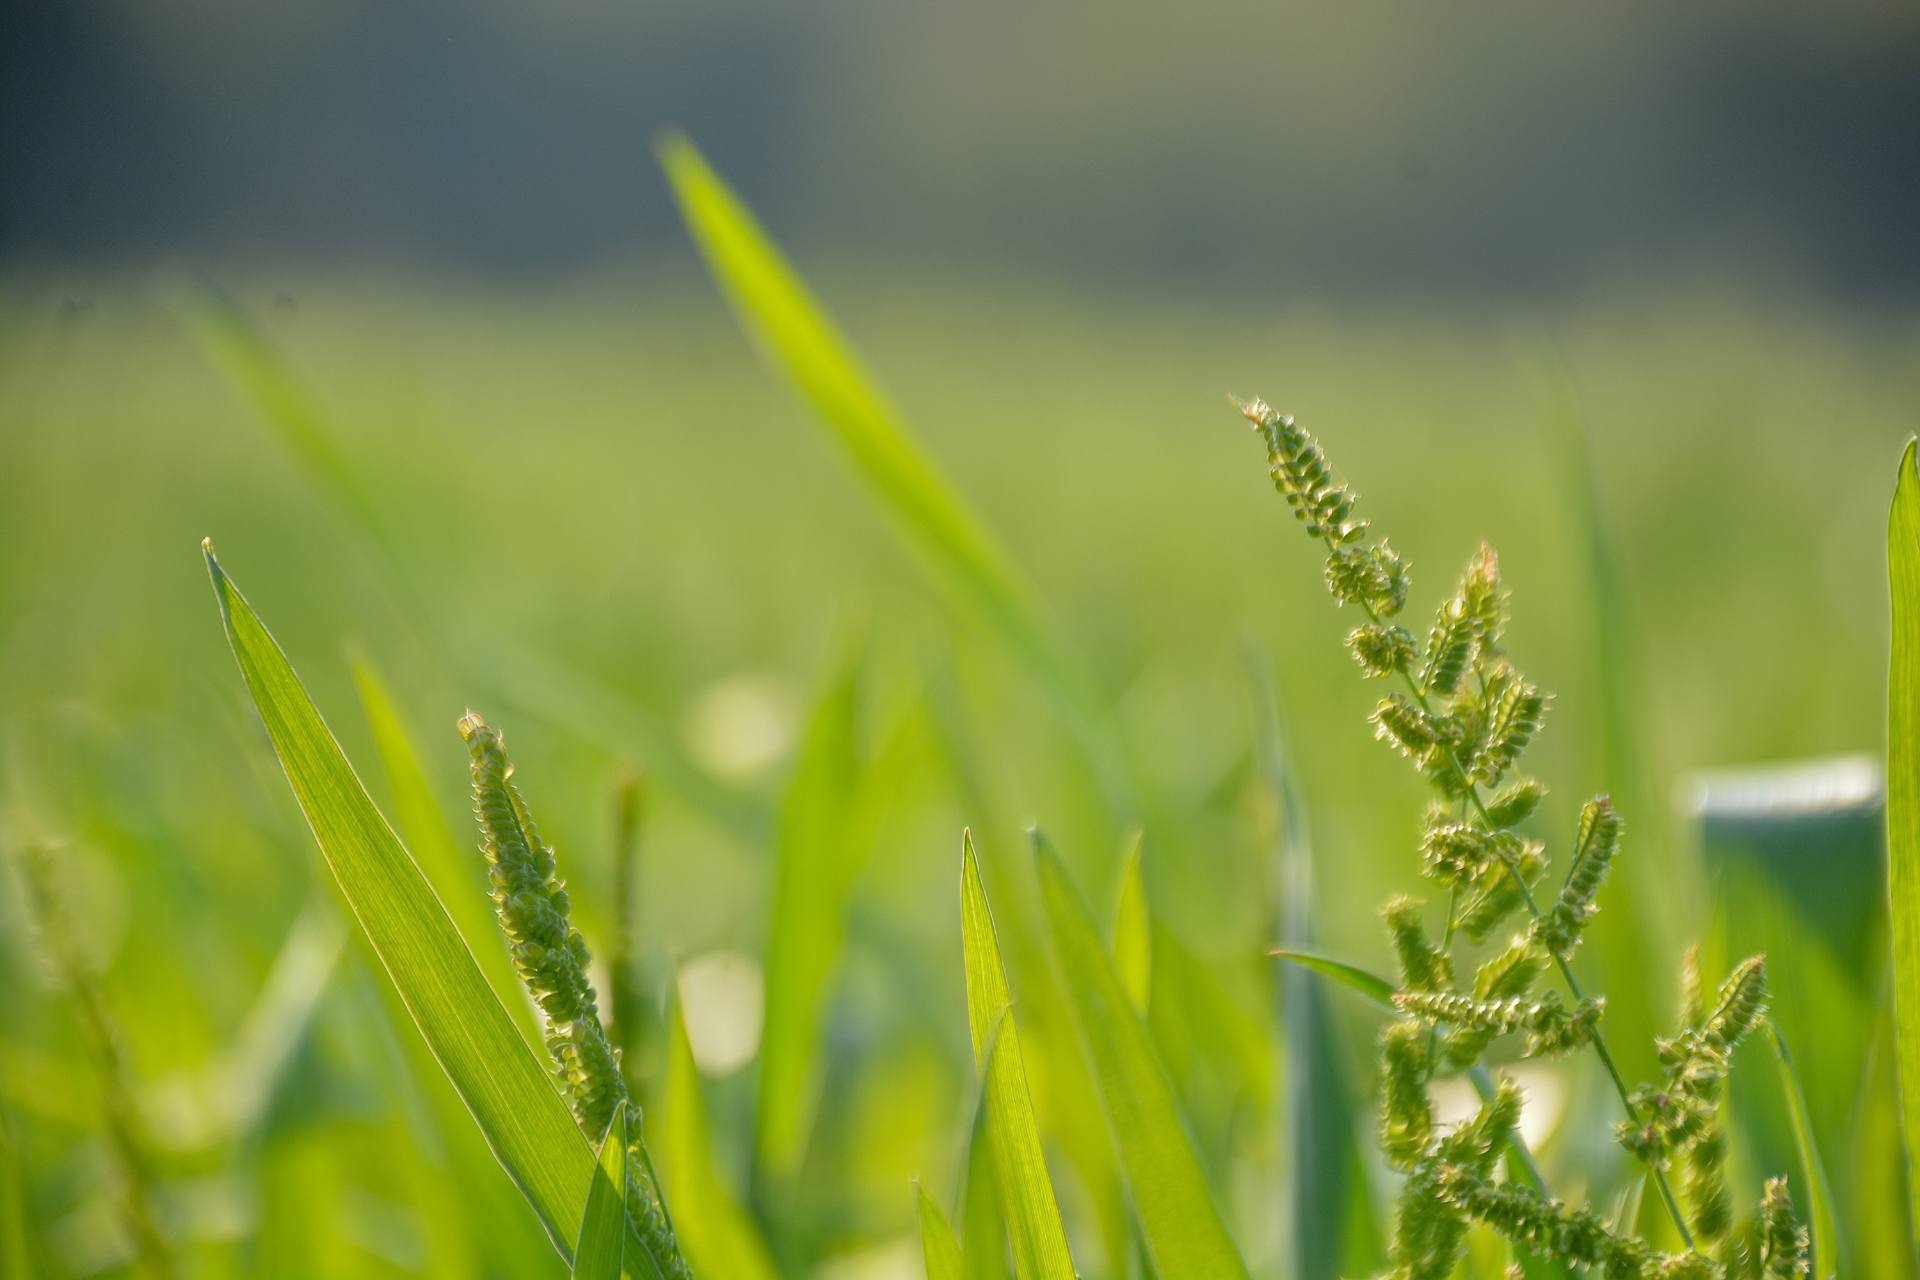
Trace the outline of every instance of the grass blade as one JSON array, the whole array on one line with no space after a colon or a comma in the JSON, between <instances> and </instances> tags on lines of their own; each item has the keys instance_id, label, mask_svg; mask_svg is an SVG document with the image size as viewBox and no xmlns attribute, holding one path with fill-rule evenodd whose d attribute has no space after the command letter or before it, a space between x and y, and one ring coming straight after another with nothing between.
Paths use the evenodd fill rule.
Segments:
<instances>
[{"instance_id":1,"label":"grass blade","mask_svg":"<svg viewBox=\"0 0 1920 1280\"><path fill-rule=\"evenodd\" d=\"M758 1229L726 1186L714 1161L712 1137L682 1007L676 998L670 1019L664 1100L660 1109L663 1160L671 1186L675 1223L684 1250L697 1275L752 1280L775 1280L778 1274L768 1247Z\"/></svg>"},{"instance_id":2,"label":"grass blade","mask_svg":"<svg viewBox=\"0 0 1920 1280\"><path fill-rule=\"evenodd\" d=\"M1152 962L1152 924L1141 871L1141 834L1137 829L1131 838L1123 864L1113 932L1113 955L1115 968L1135 1010L1145 1017L1151 990Z\"/></svg>"},{"instance_id":3,"label":"grass blade","mask_svg":"<svg viewBox=\"0 0 1920 1280\"><path fill-rule=\"evenodd\" d=\"M337 883L426 1042L476 1121L494 1154L527 1199L556 1248L569 1259L595 1166L594 1155L542 1064L525 1044L434 891L373 803L276 643L206 546L207 564L231 648L294 793Z\"/></svg>"},{"instance_id":4,"label":"grass blade","mask_svg":"<svg viewBox=\"0 0 1920 1280\"><path fill-rule=\"evenodd\" d=\"M960 1246L946 1217L921 1186L915 1185L926 1280L964 1280L964 1266Z\"/></svg>"},{"instance_id":5,"label":"grass blade","mask_svg":"<svg viewBox=\"0 0 1920 1280\"><path fill-rule=\"evenodd\" d=\"M1357 966L1319 954L1282 948L1273 950L1270 954L1306 968L1341 983L1387 1009L1398 1011L1392 1000L1394 989L1393 984Z\"/></svg>"},{"instance_id":6,"label":"grass blade","mask_svg":"<svg viewBox=\"0 0 1920 1280\"><path fill-rule=\"evenodd\" d=\"M489 906L483 860L458 843L434 793L416 743L379 671L365 655L354 655L349 664L393 800L396 824L403 841L445 906L496 994L525 1033L538 1033L533 1008L524 996Z\"/></svg>"},{"instance_id":7,"label":"grass blade","mask_svg":"<svg viewBox=\"0 0 1920 1280\"><path fill-rule=\"evenodd\" d=\"M1894 961L1893 992L1903 1131L1908 1159L1911 1220L1920 1232L1920 1172L1913 1167L1920 1154L1920 476L1915 469L1915 442L1910 439L1901 459L1889 520L1888 555L1891 608L1887 792L1888 885Z\"/></svg>"},{"instance_id":8,"label":"grass blade","mask_svg":"<svg viewBox=\"0 0 1920 1280\"><path fill-rule=\"evenodd\" d=\"M985 1120L990 1151L1018 1276L1070 1280L1075 1274L1051 1179L1047 1171L1028 1088L1017 1028L1011 1014L1012 998L1000 956L998 940L969 832L963 839L962 912L963 947L970 1030L977 1066L985 1081Z\"/></svg>"},{"instance_id":9,"label":"grass blade","mask_svg":"<svg viewBox=\"0 0 1920 1280\"><path fill-rule=\"evenodd\" d=\"M764 969L766 980L757 1116L758 1149L763 1166L778 1179L795 1175L805 1154L822 1078L818 1048L826 1004L845 942L847 902L860 851L851 811L858 772L855 739L858 697L857 665L850 660L820 701L807 732L781 816L771 916Z\"/></svg>"},{"instance_id":10,"label":"grass blade","mask_svg":"<svg viewBox=\"0 0 1920 1280\"><path fill-rule=\"evenodd\" d=\"M598 1154L597 1166L584 1208L577 1237L578 1243L572 1274L575 1280L620 1280L623 1262L625 1213L629 1165L627 1157L627 1104L623 1101L616 1106L614 1117Z\"/></svg>"},{"instance_id":11,"label":"grass blade","mask_svg":"<svg viewBox=\"0 0 1920 1280\"><path fill-rule=\"evenodd\" d=\"M1031 666L1044 686L1058 700L1113 800L1131 807L1127 772L1106 732L1090 677L1062 648L1007 554L925 452L804 284L748 210L687 138L676 133L662 139L658 155L690 232L743 327L772 364L802 393L912 544L965 604L979 612Z\"/></svg>"},{"instance_id":12,"label":"grass blade","mask_svg":"<svg viewBox=\"0 0 1920 1280\"><path fill-rule=\"evenodd\" d=\"M1770 1020L1765 1025L1766 1038L1773 1053L1787 1107L1801 1166L1801 1180L1809 1206L1815 1280L1823 1280L1843 1273L1841 1244L1833 1195L1818 1145L1804 1091L1784 1036Z\"/></svg>"},{"instance_id":13,"label":"grass blade","mask_svg":"<svg viewBox=\"0 0 1920 1280\"><path fill-rule=\"evenodd\" d=\"M1155 1271L1164 1276L1245 1277L1247 1270L1226 1230L1147 1030L1130 1003L1079 896L1054 852L1036 832L1036 846L1043 901L1071 1013L1100 1091L1111 1133Z\"/></svg>"}]
</instances>

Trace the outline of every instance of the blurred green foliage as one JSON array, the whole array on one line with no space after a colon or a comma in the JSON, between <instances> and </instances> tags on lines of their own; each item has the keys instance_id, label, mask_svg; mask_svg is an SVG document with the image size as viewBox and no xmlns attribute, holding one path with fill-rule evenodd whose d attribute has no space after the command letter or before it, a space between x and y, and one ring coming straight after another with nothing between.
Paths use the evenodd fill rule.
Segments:
<instances>
[{"instance_id":1,"label":"blurred green foliage","mask_svg":"<svg viewBox=\"0 0 1920 1280\"><path fill-rule=\"evenodd\" d=\"M1126 1275L1138 1248L1111 1220L1113 1155L1074 1099L1087 1085L1042 939L1042 904L1020 827L1042 819L1097 922L1113 918L1125 834L1077 733L992 630L951 607L684 262L520 293L452 281L236 270L224 279L311 399L358 498L325 493L220 377L146 281L9 276L0 298L0 842L49 841L135 1083L164 1224L191 1275L562 1275L562 1265L484 1147L342 914L239 683L206 596L198 540L213 534L383 807L409 826L452 818L451 848L469 850L457 715L475 704L510 731L596 957L614 955L615 884L632 883L652 1035L664 1035L671 958L699 1085L714 1160L697 1176L745 1205L783 1269L844 1277L918 1274L916 1178L968 1242L994 1197L981 1197L954 856L963 824L979 837L1053 1178L1083 1272ZM1087 665L1140 789L1153 1031L1228 1226L1257 1275L1369 1255L1343 1238L1300 1253L1277 1229L1290 1168L1279 1045L1364 1064L1379 1015L1333 988L1281 1033L1300 987L1265 960L1301 872L1280 850L1311 850L1313 949L1387 968L1375 903L1414 878L1420 791L1375 743L1309 548L1298 546L1220 392L1260 390L1331 438L1430 597L1486 536L1517 595L1511 648L1560 698L1534 758L1564 813L1602 777L1637 806L1583 966L1599 989L1645 986L1649 1026L1670 1024L1665 976L1729 891L1708 869L1778 862L1767 838L1710 858L1666 799L1674 780L1708 767L1879 749L1883 718L1885 473L1920 395L1920 324L1724 294L1635 287L1552 312L1307 307L1269 298L1069 291L1022 279L881 276L829 262L808 275ZM1722 920L1730 949L1760 930L1861 1277L1910 1275L1902 1195L1847 1176L1884 1159L1892 1101L1878 894L1829 877L1814 920L1761 914L1756 887ZM1 877L0 1253L56 1275L116 1274L126 1262L85 1029L35 949L13 881ZM844 930L815 1036L794 1032L806 1121L774 1165L756 1163L762 976L782 815L795 813L809 706L851 695L861 849L842 849ZM1613 1198L1628 1177L1600 1080L1534 1104L1558 1122L1530 1139L1555 1189ZM1309 831L1282 835L1266 702L1245 677L1247 646L1272 673ZM619 876L606 814L633 765L651 778L641 869ZM661 1043L628 1058L652 1127L676 1057ZM346 644L377 660L388 703L369 727ZM1341 1184L1377 1196L1387 1184L1365 1139ZM431 794L376 767L410 739ZM1651 1045L1619 1042L1628 1076L1652 1074ZM1353 1125L1366 1126L1371 1080L1349 1075ZM863 638L860 680L847 693L847 634ZM1790 1138L1742 1130L1746 1160ZM1592 465L1568 464L1570 406ZM1607 581L1596 591L1595 521L1605 530ZM1824 1055L1867 1044L1857 1076Z\"/></svg>"}]
</instances>

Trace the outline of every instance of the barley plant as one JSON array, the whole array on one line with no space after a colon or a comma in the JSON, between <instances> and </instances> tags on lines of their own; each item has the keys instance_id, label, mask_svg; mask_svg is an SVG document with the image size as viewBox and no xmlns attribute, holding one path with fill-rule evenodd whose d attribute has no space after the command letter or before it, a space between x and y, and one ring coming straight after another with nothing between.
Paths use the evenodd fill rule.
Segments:
<instances>
[{"instance_id":1,"label":"barley plant","mask_svg":"<svg viewBox=\"0 0 1920 1280\"><path fill-rule=\"evenodd\" d=\"M1518 767L1545 720L1550 702L1507 653L1508 597L1494 550L1482 545L1420 638L1398 621L1409 599L1409 566L1357 511L1354 492L1338 480L1316 439L1258 398L1240 408L1263 442L1274 487L1326 554L1325 579L1339 606L1356 606L1365 620L1348 632L1347 645L1366 678L1395 683L1371 715L1376 737L1407 759L1435 789L1420 836L1421 872L1437 888L1438 940L1431 935L1426 902L1398 895L1384 909L1400 973L1392 1001L1403 1017L1381 1033L1381 1144L1392 1167L1404 1174L1391 1241L1392 1280L1446 1280L1465 1257L1469 1224L1487 1225L1521 1251L1622 1280L1644 1277L1808 1276L1809 1231L1796 1219L1784 1178L1769 1179L1750 1230L1733 1233L1721 1101L1735 1049L1766 1017L1765 964L1759 955L1738 964L1709 999L1690 952L1683 972L1683 1026L1658 1042L1661 1079L1630 1088L1604 1038L1605 997L1584 990L1573 963L1623 839L1623 822L1605 794L1584 802L1562 859L1526 832L1547 791ZM1665 1252L1589 1206L1566 1203L1499 1168L1514 1145L1524 1099L1505 1079L1471 1120L1449 1128L1436 1122L1429 1087L1438 1076L1478 1067L1499 1041L1518 1036L1524 1058L1552 1058L1590 1049L1619 1097L1616 1137L1644 1165L1682 1248ZM1556 861L1563 865L1557 889L1547 887ZM1542 989L1550 972L1565 990Z\"/></svg>"}]
</instances>

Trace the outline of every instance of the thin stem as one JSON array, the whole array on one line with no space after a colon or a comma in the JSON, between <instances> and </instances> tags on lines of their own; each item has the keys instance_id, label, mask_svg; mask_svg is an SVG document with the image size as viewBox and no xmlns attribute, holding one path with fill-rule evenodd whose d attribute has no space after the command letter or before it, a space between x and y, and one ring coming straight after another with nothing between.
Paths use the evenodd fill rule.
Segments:
<instances>
[{"instance_id":1,"label":"thin stem","mask_svg":"<svg viewBox=\"0 0 1920 1280\"><path fill-rule=\"evenodd\" d=\"M1637 1127L1644 1122L1631 1098L1630 1091L1596 1025L1592 1037L1592 1045L1610 1077L1630 1122ZM1662 1168L1648 1161L1647 1166L1687 1250L1695 1250L1694 1238ZM1465 788L1464 795L1490 831L1498 829L1474 783L1450 747L1440 743L1439 748ZM1508 854L1503 851L1499 854L1530 916L1537 922L1543 916L1523 876ZM1404 666L1398 670L1421 711L1431 717L1434 713L1425 691ZM1575 1001L1587 999L1567 960L1555 952L1552 957ZM1362 596L1358 601L1373 624L1384 625L1372 602ZM1323 538L1330 552L1339 550L1334 540L1329 537ZM1454 912L1450 903L1448 937L1450 942Z\"/></svg>"}]
</instances>

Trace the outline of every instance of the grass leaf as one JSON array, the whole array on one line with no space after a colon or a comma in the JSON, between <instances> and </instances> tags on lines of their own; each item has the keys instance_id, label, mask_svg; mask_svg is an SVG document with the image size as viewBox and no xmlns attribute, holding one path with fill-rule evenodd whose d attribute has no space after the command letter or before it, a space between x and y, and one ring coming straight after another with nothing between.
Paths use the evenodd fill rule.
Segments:
<instances>
[{"instance_id":1,"label":"grass leaf","mask_svg":"<svg viewBox=\"0 0 1920 1280\"><path fill-rule=\"evenodd\" d=\"M277 644L206 546L206 560L230 644L292 789L342 892L425 1040L468 1108L494 1153L534 1210L556 1248L569 1259L595 1165L593 1153L541 1062L526 1045L432 888L371 800Z\"/></svg>"},{"instance_id":2,"label":"grass leaf","mask_svg":"<svg viewBox=\"0 0 1920 1280\"><path fill-rule=\"evenodd\" d=\"M1010 558L948 479L939 471L801 280L746 207L686 137L672 132L660 141L658 155L689 231L743 326L767 360L800 391L917 550L964 603L981 614L1026 661L1060 704L1112 799L1130 807L1130 781L1100 712L1090 676L1060 645Z\"/></svg>"},{"instance_id":3,"label":"grass leaf","mask_svg":"<svg viewBox=\"0 0 1920 1280\"><path fill-rule=\"evenodd\" d=\"M1395 989L1392 983L1352 964L1319 954L1282 948L1273 950L1269 954L1287 960L1339 982L1389 1010L1397 1009L1391 998Z\"/></svg>"},{"instance_id":4,"label":"grass leaf","mask_svg":"<svg viewBox=\"0 0 1920 1280\"><path fill-rule=\"evenodd\" d=\"M858 771L855 740L858 699L857 663L849 659L817 706L806 734L781 816L766 957L765 1016L758 1091L757 1138L760 1156L769 1173L784 1178L797 1173L805 1153L822 1079L819 1045L826 1005L845 942L848 898L860 853L852 810Z\"/></svg>"},{"instance_id":5,"label":"grass leaf","mask_svg":"<svg viewBox=\"0 0 1920 1280\"><path fill-rule=\"evenodd\" d=\"M1894 962L1894 1003L1903 1130L1909 1165L1909 1190L1912 1221L1920 1231L1920 1179L1913 1166L1920 1157L1920 477L1915 468L1915 442L1910 440L1901 459L1889 520L1888 557L1891 606L1887 788L1888 886Z\"/></svg>"},{"instance_id":6,"label":"grass leaf","mask_svg":"<svg viewBox=\"0 0 1920 1280\"><path fill-rule=\"evenodd\" d=\"M762 1234L723 1182L713 1154L713 1140L682 1006L676 997L671 1015L663 1102L659 1109L662 1140L661 1156L671 1187L675 1223L683 1250L697 1275L742 1280L775 1280L778 1272Z\"/></svg>"},{"instance_id":7,"label":"grass leaf","mask_svg":"<svg viewBox=\"0 0 1920 1280\"><path fill-rule=\"evenodd\" d=\"M1844 1273L1833 1193L1819 1149L1804 1090L1783 1033L1769 1020L1765 1025L1766 1038L1773 1053L1799 1157L1801 1169L1801 1183L1809 1205L1815 1280L1823 1280Z\"/></svg>"},{"instance_id":8,"label":"grass leaf","mask_svg":"<svg viewBox=\"0 0 1920 1280\"><path fill-rule=\"evenodd\" d=\"M1136 1011L1145 1016L1151 991L1152 949L1152 923L1141 871L1142 834L1137 830L1131 836L1123 864L1113 932L1114 966Z\"/></svg>"},{"instance_id":9,"label":"grass leaf","mask_svg":"<svg viewBox=\"0 0 1920 1280\"><path fill-rule=\"evenodd\" d=\"M921 1186L915 1185L926 1280L964 1280L964 1266L960 1246L946 1217Z\"/></svg>"},{"instance_id":10,"label":"grass leaf","mask_svg":"<svg viewBox=\"0 0 1920 1280\"><path fill-rule=\"evenodd\" d=\"M1083 903L1051 848L1035 833L1043 903L1073 1020L1098 1085L1112 1136L1154 1269L1164 1276L1245 1277L1247 1271L1224 1225L1146 1028L1135 1011L1095 931Z\"/></svg>"},{"instance_id":11,"label":"grass leaf","mask_svg":"<svg viewBox=\"0 0 1920 1280\"><path fill-rule=\"evenodd\" d=\"M1001 960L997 936L969 832L963 839L962 912L963 948L970 1029L977 1067L984 1077L986 1130L1018 1276L1071 1279L1075 1274L1051 1179L1048 1175L1029 1092L1017 1028L1011 1013L1012 998Z\"/></svg>"},{"instance_id":12,"label":"grass leaf","mask_svg":"<svg viewBox=\"0 0 1920 1280\"><path fill-rule=\"evenodd\" d=\"M629 1164L628 1160L627 1105L623 1100L616 1107L614 1117L599 1151L596 1170L585 1204L577 1237L578 1243L572 1274L575 1280L620 1280L623 1259Z\"/></svg>"}]
</instances>

